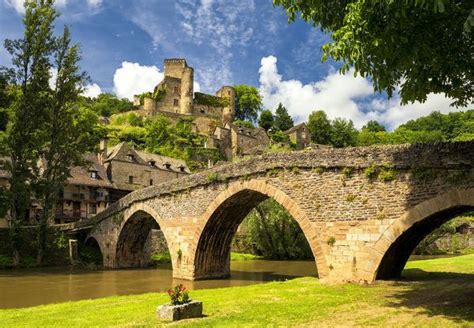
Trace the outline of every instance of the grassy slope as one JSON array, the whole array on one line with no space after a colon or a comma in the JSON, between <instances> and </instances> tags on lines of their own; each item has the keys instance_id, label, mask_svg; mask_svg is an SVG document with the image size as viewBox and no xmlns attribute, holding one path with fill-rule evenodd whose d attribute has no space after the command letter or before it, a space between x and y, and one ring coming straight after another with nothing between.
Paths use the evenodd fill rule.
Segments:
<instances>
[{"instance_id":1,"label":"grassy slope","mask_svg":"<svg viewBox=\"0 0 474 328\"><path fill-rule=\"evenodd\" d=\"M381 282L368 286L363 286L347 284L330 286L320 284L316 278L302 278L284 282L277 282L241 287L192 291L191 296L204 302L205 318L188 320L173 324L196 327L221 326L316 326L320 327L355 326L405 326L446 327L457 326L472 327L474 323L474 255L465 255L460 257L410 262L404 274L408 279L417 281ZM136 296L124 296L40 306L22 309L0 311L0 325L6 327L43 327L47 326L74 327L106 326L127 327L159 326L169 324L157 320L153 312L157 305L168 301L166 294L146 294ZM456 272L452 274L442 273L445 271ZM435 273L427 273L422 270L431 271Z\"/></svg>"}]
</instances>

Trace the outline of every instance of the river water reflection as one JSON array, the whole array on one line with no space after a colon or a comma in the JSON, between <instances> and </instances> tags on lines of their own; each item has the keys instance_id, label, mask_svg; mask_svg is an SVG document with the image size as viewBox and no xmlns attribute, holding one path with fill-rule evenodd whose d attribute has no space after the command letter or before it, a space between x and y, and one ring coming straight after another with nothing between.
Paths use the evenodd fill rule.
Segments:
<instances>
[{"instance_id":1,"label":"river water reflection","mask_svg":"<svg viewBox=\"0 0 474 328\"><path fill-rule=\"evenodd\" d=\"M291 279L296 277L316 275L316 267L314 261L276 261L255 260L247 261L232 262L230 279L196 281L195 282L173 279L170 266L152 269L109 270L89 271L70 268L55 268L0 272L0 308L10 308L25 307L43 304L89 299L117 295L140 294L150 292L164 292L173 285L182 283L190 289L216 288L247 285L270 281Z\"/></svg>"},{"instance_id":2,"label":"river water reflection","mask_svg":"<svg viewBox=\"0 0 474 328\"><path fill-rule=\"evenodd\" d=\"M305 276L316 276L316 266L314 261L282 261L253 260L231 262L231 277L227 279L195 281L173 279L170 265L158 268L150 269L109 270L89 271L66 267L56 268L47 268L13 271L0 271L0 308L12 308L25 307L43 304L98 298L116 295L140 294L150 292L164 292L174 285L182 283L189 289L202 289L249 285L259 283L271 281L280 281ZM453 256L412 256L409 260L418 260Z\"/></svg>"}]
</instances>

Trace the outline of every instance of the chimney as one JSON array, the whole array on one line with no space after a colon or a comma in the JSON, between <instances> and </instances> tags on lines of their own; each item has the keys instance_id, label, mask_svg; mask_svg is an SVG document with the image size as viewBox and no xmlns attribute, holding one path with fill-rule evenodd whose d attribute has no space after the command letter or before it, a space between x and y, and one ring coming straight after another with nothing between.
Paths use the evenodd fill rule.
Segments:
<instances>
[{"instance_id":1,"label":"chimney","mask_svg":"<svg viewBox=\"0 0 474 328\"><path fill-rule=\"evenodd\" d=\"M106 159L107 159L107 151L108 139L106 138L104 138L100 140L99 150L98 159L100 164L102 165L104 164Z\"/></svg>"}]
</instances>

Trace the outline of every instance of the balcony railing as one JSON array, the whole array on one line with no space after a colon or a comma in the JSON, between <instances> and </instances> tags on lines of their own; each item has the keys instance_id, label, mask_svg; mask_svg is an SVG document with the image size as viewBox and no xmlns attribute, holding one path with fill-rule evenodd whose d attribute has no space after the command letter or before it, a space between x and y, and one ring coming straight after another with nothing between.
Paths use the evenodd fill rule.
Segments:
<instances>
[{"instance_id":1,"label":"balcony railing","mask_svg":"<svg viewBox=\"0 0 474 328\"><path fill-rule=\"evenodd\" d=\"M96 193L90 193L84 194L86 193L81 193L63 192L60 196L61 199L66 200L70 200L77 201L82 200L99 201L103 201L108 202L110 199L109 195L107 195Z\"/></svg>"},{"instance_id":2,"label":"balcony railing","mask_svg":"<svg viewBox=\"0 0 474 328\"><path fill-rule=\"evenodd\" d=\"M56 218L65 218L82 219L94 216L96 214L88 213L84 210L62 210L58 209L60 210L56 210Z\"/></svg>"}]
</instances>

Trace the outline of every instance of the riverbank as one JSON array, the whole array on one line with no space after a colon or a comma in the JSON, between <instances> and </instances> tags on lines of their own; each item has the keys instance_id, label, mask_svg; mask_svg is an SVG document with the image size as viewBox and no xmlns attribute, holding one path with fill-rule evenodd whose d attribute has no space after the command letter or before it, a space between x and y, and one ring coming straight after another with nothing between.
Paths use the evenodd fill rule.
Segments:
<instances>
[{"instance_id":1,"label":"riverbank","mask_svg":"<svg viewBox=\"0 0 474 328\"><path fill-rule=\"evenodd\" d=\"M321 284L316 278L302 278L281 282L275 282L250 286L191 291L191 297L204 301L205 318L184 321L177 324L184 326L255 326L278 325L287 326L302 325L323 327L328 326L419 326L446 327L472 327L474 322L474 254L457 257L409 262L403 274L404 280L393 282L379 282L369 286L363 286L350 284L329 286ZM166 324L157 320L154 313L156 306L168 301L168 296L163 293L149 293L141 295L110 297L94 300L61 303L22 309L0 310L0 322L7 327L78 327L95 326L99 327L158 326Z\"/></svg>"}]
</instances>

